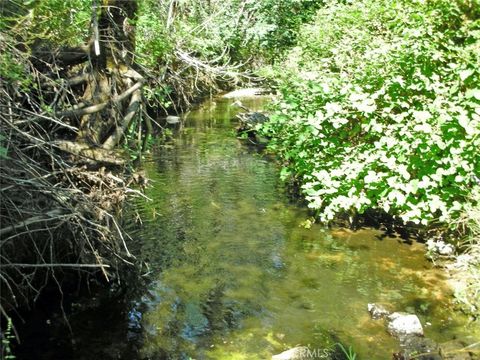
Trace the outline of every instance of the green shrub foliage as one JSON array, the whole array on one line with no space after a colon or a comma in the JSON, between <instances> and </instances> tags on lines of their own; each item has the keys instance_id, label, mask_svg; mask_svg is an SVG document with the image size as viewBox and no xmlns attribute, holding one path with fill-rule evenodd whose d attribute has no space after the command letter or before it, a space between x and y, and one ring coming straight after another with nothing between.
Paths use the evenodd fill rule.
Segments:
<instances>
[{"instance_id":1,"label":"green shrub foliage","mask_svg":"<svg viewBox=\"0 0 480 360\"><path fill-rule=\"evenodd\" d=\"M210 60L226 53L233 62L243 62L253 58L257 61L273 61L296 43L298 31L302 24L313 19L317 10L324 2L316 0L265 0L261 1L247 0L187 0L175 3L174 7L170 1L145 0L140 3L139 17L137 23L137 49L140 57L145 64L151 66L170 53L175 46L187 50L197 57Z\"/></svg>"},{"instance_id":2,"label":"green shrub foliage","mask_svg":"<svg viewBox=\"0 0 480 360\"><path fill-rule=\"evenodd\" d=\"M428 224L434 221L446 222L458 216L466 199L480 181L480 1L420 0L361 0L357 1L329 1L318 13L314 23L302 27L297 46L291 50L285 62L271 73L280 78L278 87L281 97L276 106L276 112L261 131L273 138L271 147L286 162L282 173L285 177L292 176L301 184L310 208L317 210L320 220L328 222L341 213L361 213L368 208L379 208L408 222Z\"/></svg>"}]
</instances>

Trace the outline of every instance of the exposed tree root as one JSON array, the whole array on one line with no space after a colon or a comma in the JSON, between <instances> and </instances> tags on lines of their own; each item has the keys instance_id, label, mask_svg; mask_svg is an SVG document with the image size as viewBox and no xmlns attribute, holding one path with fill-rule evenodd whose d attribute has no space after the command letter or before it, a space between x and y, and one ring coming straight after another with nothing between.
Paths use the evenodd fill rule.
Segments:
<instances>
[{"instance_id":1,"label":"exposed tree root","mask_svg":"<svg viewBox=\"0 0 480 360\"><path fill-rule=\"evenodd\" d=\"M121 263L132 264L132 257L117 220L127 193L137 196L138 191L128 188L135 179L125 176L126 159L121 152L113 150L124 138L133 121L141 122L143 76L132 68L130 36L119 25L135 15L134 1L105 1L98 22L100 41L95 36L85 45L55 49L41 43L29 51L18 45L21 40L17 34L0 33L0 52L8 52L15 63L24 69L23 79L0 78L0 150L1 169L0 174L0 302L4 314L18 307L31 304L53 278L60 285L63 273L74 270L92 273L101 273L108 281Z\"/></svg>"}]
</instances>

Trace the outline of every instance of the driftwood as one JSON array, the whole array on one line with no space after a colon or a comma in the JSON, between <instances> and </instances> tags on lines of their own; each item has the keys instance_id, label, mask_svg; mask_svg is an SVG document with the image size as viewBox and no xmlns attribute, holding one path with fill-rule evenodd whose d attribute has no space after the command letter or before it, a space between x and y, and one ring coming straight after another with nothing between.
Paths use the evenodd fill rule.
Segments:
<instances>
[{"instance_id":1,"label":"driftwood","mask_svg":"<svg viewBox=\"0 0 480 360\"><path fill-rule=\"evenodd\" d=\"M85 143L75 142L63 140L54 142L54 145L63 151L79 157L80 163L86 159L87 163L92 162L96 162L113 165L114 166L122 166L126 163L125 159L121 158L117 152L106 149L95 147Z\"/></svg>"},{"instance_id":2,"label":"driftwood","mask_svg":"<svg viewBox=\"0 0 480 360\"><path fill-rule=\"evenodd\" d=\"M44 215L34 216L24 220L16 224L11 225L0 229L0 237L3 237L14 231L25 228L29 229L28 226L40 223L44 223L46 221L57 221L61 217L67 217L62 209L54 209L49 211Z\"/></svg>"}]
</instances>

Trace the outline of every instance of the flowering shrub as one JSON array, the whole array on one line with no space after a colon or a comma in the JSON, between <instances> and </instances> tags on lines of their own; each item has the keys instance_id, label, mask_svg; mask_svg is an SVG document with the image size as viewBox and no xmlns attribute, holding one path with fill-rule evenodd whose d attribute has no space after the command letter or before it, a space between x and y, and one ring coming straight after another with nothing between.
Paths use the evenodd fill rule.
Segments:
<instances>
[{"instance_id":1,"label":"flowering shrub","mask_svg":"<svg viewBox=\"0 0 480 360\"><path fill-rule=\"evenodd\" d=\"M468 195L480 181L480 27L479 2L392 0L341 2L329 1L319 12L314 24L304 26L301 31L299 45L291 51L287 59L274 73L280 77L279 84L280 99L276 105L277 111L261 130L272 138L271 146L285 161L283 176L295 176L301 184L310 208L317 209L321 221L330 221L339 213L363 212L368 208L379 208L408 222L427 224L433 221L447 222L459 214Z\"/></svg>"}]
</instances>

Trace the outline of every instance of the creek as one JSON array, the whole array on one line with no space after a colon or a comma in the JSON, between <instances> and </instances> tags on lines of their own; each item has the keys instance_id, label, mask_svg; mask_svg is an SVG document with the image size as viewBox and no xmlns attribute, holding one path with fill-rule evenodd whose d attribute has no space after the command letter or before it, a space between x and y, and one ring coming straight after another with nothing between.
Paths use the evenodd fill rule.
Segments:
<instances>
[{"instance_id":1,"label":"creek","mask_svg":"<svg viewBox=\"0 0 480 360\"><path fill-rule=\"evenodd\" d=\"M147 175L152 179L152 188L146 193L153 201L139 203L139 213L144 222L142 229L136 232L155 278L143 300L139 304L145 334L141 351L143 355L168 354L177 358L214 359L268 359L271 355L300 344L316 349L326 349L338 340L352 346L362 359L388 359L398 345L385 331L383 322L371 320L366 308L368 302L383 303L398 311L410 311L419 315L426 327L426 336L441 342L463 333L464 319L452 315L450 292L445 286L442 272L435 269L425 258L423 245L414 242L409 244L396 237L386 237L380 230L364 229L354 232L340 229L328 230L317 224L308 229L300 225L309 217L304 207L289 198L278 178L279 169L273 162L236 138L234 132L236 107L230 106L233 101L219 98L204 104L197 110L187 115L182 127L175 129L172 140L157 148L146 168ZM251 109L261 109L269 98L241 99Z\"/></svg>"},{"instance_id":2,"label":"creek","mask_svg":"<svg viewBox=\"0 0 480 360\"><path fill-rule=\"evenodd\" d=\"M236 138L234 117L238 110L232 106L233 99L216 98L204 103L173 128L169 140L157 143L143 167L151 182L145 193L152 201L137 200L129 216L127 227L138 245L136 252L144 265L146 284L139 293L123 301L84 311L72 320L76 351L63 352L64 359L270 359L272 355L298 345L308 346L319 353L329 352L337 341L352 347L362 360L389 359L398 348L398 342L387 334L383 320L372 320L367 311L367 303L382 303L394 310L416 313L424 324L426 336L438 342L459 338L474 342L465 318L452 310L451 293L445 283L444 274L425 259L423 244L387 235L379 229L364 228L354 232L346 229L328 229L315 223L308 229L301 225L310 217L304 205L291 198L279 179L279 166L255 148ZM262 109L270 99L258 97L241 99L251 109ZM43 354L37 359L55 359L61 357ZM60 343L50 337L51 344Z\"/></svg>"}]
</instances>

